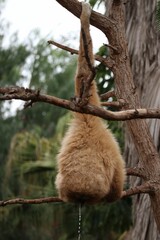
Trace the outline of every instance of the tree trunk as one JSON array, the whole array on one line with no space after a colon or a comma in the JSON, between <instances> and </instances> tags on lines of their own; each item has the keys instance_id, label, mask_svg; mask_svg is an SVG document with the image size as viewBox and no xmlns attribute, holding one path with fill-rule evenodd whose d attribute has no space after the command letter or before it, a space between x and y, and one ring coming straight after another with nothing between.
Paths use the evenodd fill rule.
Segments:
<instances>
[{"instance_id":1,"label":"tree trunk","mask_svg":"<svg viewBox=\"0 0 160 240\"><path fill-rule=\"evenodd\" d=\"M142 106L147 107L160 108L160 50L160 35L156 28L155 16L155 12L157 0L129 0L126 5L126 31L128 43L129 52L131 60L132 69L133 77L135 84L138 88L140 94ZM133 227L130 232L127 239L132 240L138 239L139 240L149 240L153 239L155 240L160 239L160 234L158 233L157 226L154 219L151 207L150 199L148 195L141 195L134 196L133 201ZM137 153L129 135L126 135L126 158L128 161L128 166L133 167L138 163L138 158ZM160 150L160 120L157 119L153 120L149 119L147 122L156 147L159 152ZM141 184L141 179L134 177L130 177L130 186L136 186Z\"/></svg>"},{"instance_id":2,"label":"tree trunk","mask_svg":"<svg viewBox=\"0 0 160 240\"><path fill-rule=\"evenodd\" d=\"M136 93L138 89L142 102L146 107L152 104L152 107L158 107L159 102L158 99L158 87L160 86L158 66L158 56L157 52L159 48L158 41L158 37L155 30L156 26L154 19L156 1L131 0L127 1L126 12L127 33L129 53L131 60L133 75L133 80L137 87L134 90L134 84L132 83L132 74L128 74L130 70L126 65L122 70L118 77L115 74L116 91L117 97L125 100L129 107L135 108L140 107L140 103ZM134 214L134 224L133 229L129 234L128 239L141 239L139 240L159 239L158 228L160 232L160 185L159 187L160 180L159 176L160 168L160 163L158 155L154 149L153 142L150 135L151 132L154 139L156 147L159 146L159 120L148 121L149 129L147 126L146 121L139 120L141 121L128 121L126 125L127 125L129 131L129 135L132 136L132 142L129 136L126 137L126 154L128 162L128 167L133 167L137 166L142 170L144 175L143 180L147 180L158 185L157 191L155 191L153 195L135 196L133 206ZM118 8L119 0L106 0L106 9L108 6L109 13L106 15L116 20L117 20L118 32L123 30L123 26L119 24L123 17L122 12L116 15L116 11L122 11ZM142 180L134 177L130 179L131 186L136 186L141 184ZM119 39L120 46L124 47L125 41L122 41L122 35ZM116 46L116 42L112 39L108 39L111 45ZM127 50L126 52L126 56L123 48L124 55L127 63ZM120 66L123 61L122 58L117 65ZM155 222L153 219L152 210L153 210ZM150 133L148 131L150 128Z\"/></svg>"}]
</instances>

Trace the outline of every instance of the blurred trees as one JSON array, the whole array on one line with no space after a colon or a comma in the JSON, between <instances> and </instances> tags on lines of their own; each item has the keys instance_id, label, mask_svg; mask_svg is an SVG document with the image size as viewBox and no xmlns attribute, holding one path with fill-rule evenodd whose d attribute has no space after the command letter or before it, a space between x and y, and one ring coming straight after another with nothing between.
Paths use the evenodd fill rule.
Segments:
<instances>
[{"instance_id":1,"label":"blurred trees","mask_svg":"<svg viewBox=\"0 0 160 240\"><path fill-rule=\"evenodd\" d=\"M8 102L7 104L0 102L0 130L1 128L0 141L1 186L0 196L5 199L18 197L33 198L56 195L54 184L54 180L56 172L56 164L55 159L63 136L66 130L71 114L62 109L52 105L41 103L34 104L33 108L28 108L24 110L17 110L13 112L14 103ZM0 86L14 85L27 86L34 89L38 89L42 92L63 98L69 98L74 96L74 86L73 81L75 72L76 58L63 51L56 50L47 44L46 40L40 39L40 35L35 31L26 44L19 44L16 35L13 36L9 46L4 47L4 40L6 27L1 23L0 30ZM20 205L11 206L4 208L0 208L0 226L1 238L7 240L23 239L30 240L47 240L52 239L67 240L71 240L76 238L78 234L78 205L58 203L33 206ZM82 234L84 239L101 240L105 239L116 240L128 229L131 223L130 214L130 210L131 202L129 198L110 205L86 206L82 208ZM98 65L97 80L99 91L102 93L113 88L113 78L111 72L101 64ZM115 134L123 149L123 133L122 126L115 122L110 122L109 125ZM104 46L99 49L99 55L107 55L107 51Z\"/></svg>"}]
</instances>

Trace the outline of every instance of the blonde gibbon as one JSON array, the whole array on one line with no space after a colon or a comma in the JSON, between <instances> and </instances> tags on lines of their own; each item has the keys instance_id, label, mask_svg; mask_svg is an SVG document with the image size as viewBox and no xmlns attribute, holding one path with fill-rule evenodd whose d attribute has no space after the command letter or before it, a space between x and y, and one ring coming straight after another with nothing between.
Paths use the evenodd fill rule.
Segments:
<instances>
[{"instance_id":1,"label":"blonde gibbon","mask_svg":"<svg viewBox=\"0 0 160 240\"><path fill-rule=\"evenodd\" d=\"M109 202L119 199L121 195L125 178L125 165L121 155L119 147L114 137L111 132L100 118L95 116L79 113L74 113L74 117L71 122L68 130L62 142L61 148L57 158L58 166L58 172L55 183L61 199L66 202L75 202L92 204L107 200ZM76 97L80 98L82 87L84 82L92 73L92 67L94 64L94 59L92 46L92 42L89 29L89 22L91 11L90 5L82 2L81 24L80 43L78 62L77 73L75 79L75 91ZM93 105L100 106L100 102L95 81L93 81L90 88L89 97L88 102ZM87 47L88 59L86 56L85 47Z\"/></svg>"}]
</instances>

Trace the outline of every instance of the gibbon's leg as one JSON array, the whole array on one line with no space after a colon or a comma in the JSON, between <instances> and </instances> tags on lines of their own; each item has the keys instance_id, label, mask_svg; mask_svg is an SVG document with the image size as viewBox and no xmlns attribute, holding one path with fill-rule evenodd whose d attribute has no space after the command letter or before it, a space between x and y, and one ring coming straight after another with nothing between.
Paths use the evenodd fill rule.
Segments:
<instances>
[{"instance_id":1,"label":"gibbon's leg","mask_svg":"<svg viewBox=\"0 0 160 240\"><path fill-rule=\"evenodd\" d=\"M97 93L97 88L94 80L93 79L95 74L94 61L94 57L93 50L92 41L90 33L90 22L91 8L89 4L84 2L82 2L82 12L80 17L81 25L80 38L80 42L78 60L77 70L75 80L75 93L76 97L80 98L84 97L83 95L86 90L86 86L90 87L87 91L89 95L90 96L84 96L89 98L89 103L99 106L100 106L100 102L99 97Z\"/></svg>"}]
</instances>

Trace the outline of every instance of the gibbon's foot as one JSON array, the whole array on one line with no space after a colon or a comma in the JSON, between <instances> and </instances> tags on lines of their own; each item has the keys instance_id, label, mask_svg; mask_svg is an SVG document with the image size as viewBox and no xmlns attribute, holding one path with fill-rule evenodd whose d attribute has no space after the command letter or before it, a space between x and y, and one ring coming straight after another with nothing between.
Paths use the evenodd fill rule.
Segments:
<instances>
[{"instance_id":1,"label":"gibbon's foot","mask_svg":"<svg viewBox=\"0 0 160 240\"><path fill-rule=\"evenodd\" d=\"M72 97L70 99L72 103L76 106L77 106L80 101L81 98L80 98L76 96Z\"/></svg>"},{"instance_id":2,"label":"gibbon's foot","mask_svg":"<svg viewBox=\"0 0 160 240\"><path fill-rule=\"evenodd\" d=\"M75 106L82 107L88 104L89 98L90 97L83 98L77 97L75 96L71 98L72 104L73 102Z\"/></svg>"}]
</instances>

